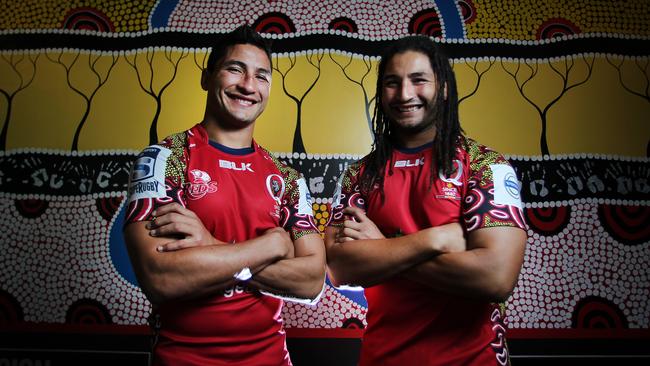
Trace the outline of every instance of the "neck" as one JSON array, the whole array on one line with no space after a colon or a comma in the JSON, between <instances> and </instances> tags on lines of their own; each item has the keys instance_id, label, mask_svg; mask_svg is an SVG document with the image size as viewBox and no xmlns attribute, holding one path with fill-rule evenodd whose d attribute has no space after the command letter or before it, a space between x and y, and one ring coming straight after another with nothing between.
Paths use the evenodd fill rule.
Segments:
<instances>
[{"instance_id":1,"label":"neck","mask_svg":"<svg viewBox=\"0 0 650 366\"><path fill-rule=\"evenodd\" d=\"M227 147L234 148L244 148L252 146L254 123L242 128L229 128L224 124L217 121L206 116L201 123L204 128L206 129L209 139Z\"/></svg>"},{"instance_id":2,"label":"neck","mask_svg":"<svg viewBox=\"0 0 650 366\"><path fill-rule=\"evenodd\" d=\"M435 139L436 130L434 126L431 126L426 129L421 131L415 132L407 130L396 130L396 138L400 145L406 148L416 148L433 141L434 137Z\"/></svg>"}]
</instances>

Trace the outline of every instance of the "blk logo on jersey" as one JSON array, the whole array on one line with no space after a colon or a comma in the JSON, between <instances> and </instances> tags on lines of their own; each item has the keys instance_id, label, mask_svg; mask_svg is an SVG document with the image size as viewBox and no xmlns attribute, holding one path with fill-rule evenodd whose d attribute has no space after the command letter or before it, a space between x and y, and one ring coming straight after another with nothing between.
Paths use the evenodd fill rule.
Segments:
<instances>
[{"instance_id":1,"label":"blk logo on jersey","mask_svg":"<svg viewBox=\"0 0 650 366\"><path fill-rule=\"evenodd\" d=\"M397 160L394 165L395 168L400 168L409 167L420 166L424 165L424 157L420 157L422 158L411 160Z\"/></svg>"},{"instance_id":2,"label":"blk logo on jersey","mask_svg":"<svg viewBox=\"0 0 650 366\"><path fill-rule=\"evenodd\" d=\"M211 178L208 173L198 169L194 169L190 171L190 177L191 181L188 186L187 192L189 199L196 200L202 198L207 194L217 192L217 183L211 180Z\"/></svg>"},{"instance_id":3,"label":"blk logo on jersey","mask_svg":"<svg viewBox=\"0 0 650 366\"><path fill-rule=\"evenodd\" d=\"M251 167L251 163L245 163L243 162L239 164L237 164L234 162L226 160L220 159L219 162L219 167L221 168L233 170L238 171L243 171L254 172L254 171Z\"/></svg>"}]
</instances>

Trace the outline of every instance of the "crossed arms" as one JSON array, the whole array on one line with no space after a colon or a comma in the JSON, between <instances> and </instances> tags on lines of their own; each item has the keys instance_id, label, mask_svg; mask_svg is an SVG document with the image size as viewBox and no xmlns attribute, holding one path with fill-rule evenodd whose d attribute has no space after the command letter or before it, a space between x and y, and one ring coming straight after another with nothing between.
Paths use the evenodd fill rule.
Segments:
<instances>
[{"instance_id":1,"label":"crossed arms","mask_svg":"<svg viewBox=\"0 0 650 366\"><path fill-rule=\"evenodd\" d=\"M233 276L248 267L253 277L245 283L249 287L275 294L303 299L315 299L322 290L325 272L325 253L321 238L318 234L309 234L292 241L290 235L281 228L274 228L253 239L235 244L221 242L212 236L193 212L174 202L156 209L154 221L131 223L125 227L124 236L133 267L139 282L146 296L154 304L176 299L194 298L217 293L240 282Z\"/></svg>"},{"instance_id":2,"label":"crossed arms","mask_svg":"<svg viewBox=\"0 0 650 366\"><path fill-rule=\"evenodd\" d=\"M368 287L398 276L417 282L436 290L462 296L497 302L505 301L515 286L524 256L526 234L522 229L511 227L494 227L475 230L470 232L465 239L460 224L450 224L421 230L412 234L394 238L386 238L361 209L354 207L347 207L343 213L356 217L356 221L346 220L341 228L327 227L325 240L330 278L335 285L352 284Z\"/></svg>"}]
</instances>

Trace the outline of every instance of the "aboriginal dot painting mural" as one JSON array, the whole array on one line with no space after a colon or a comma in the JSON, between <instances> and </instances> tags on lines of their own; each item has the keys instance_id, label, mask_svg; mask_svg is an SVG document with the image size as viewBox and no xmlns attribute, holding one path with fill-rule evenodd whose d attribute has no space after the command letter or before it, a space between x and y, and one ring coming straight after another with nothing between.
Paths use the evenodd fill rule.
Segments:
<instances>
[{"instance_id":1,"label":"aboriginal dot painting mural","mask_svg":"<svg viewBox=\"0 0 650 366\"><path fill-rule=\"evenodd\" d=\"M329 223L332 197L338 177L345 168L370 150L378 54L390 41L413 33L432 37L450 56L458 79L461 123L467 135L507 155L517 172L529 228L525 262L516 289L506 304L506 322L512 331L523 330L547 334L578 329L586 335L601 328L649 330L650 324L650 5L648 1L429 0L381 1L327 0L209 1L205 0L127 1L2 1L0 25L0 326L59 324L145 327L152 307L143 294L130 265L122 235L127 181L133 159L142 148L201 121L205 98L199 82L212 43L224 33L246 22L273 42L273 84L268 107L256 123L255 139L285 162L301 171L307 178L317 224L321 230ZM309 331L363 330L367 304L358 288L337 289L328 284L317 305L286 303L283 314L289 335L309 335Z\"/></svg>"}]
</instances>

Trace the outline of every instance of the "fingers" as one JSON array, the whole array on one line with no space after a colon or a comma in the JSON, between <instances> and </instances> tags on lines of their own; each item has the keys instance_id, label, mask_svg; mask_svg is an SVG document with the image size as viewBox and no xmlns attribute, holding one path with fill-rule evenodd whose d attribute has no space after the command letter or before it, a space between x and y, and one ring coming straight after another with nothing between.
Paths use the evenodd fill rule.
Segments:
<instances>
[{"instance_id":1,"label":"fingers","mask_svg":"<svg viewBox=\"0 0 650 366\"><path fill-rule=\"evenodd\" d=\"M197 246L197 244L194 240L190 239L180 239L182 240L171 241L173 242L166 243L157 247L156 250L159 252L168 252Z\"/></svg>"},{"instance_id":2,"label":"fingers","mask_svg":"<svg viewBox=\"0 0 650 366\"><path fill-rule=\"evenodd\" d=\"M188 223L184 222L170 222L165 224L153 226L149 233L150 235L155 237L157 236L164 237L166 236L183 235L185 236L193 234L193 226Z\"/></svg>"},{"instance_id":3,"label":"fingers","mask_svg":"<svg viewBox=\"0 0 650 366\"><path fill-rule=\"evenodd\" d=\"M366 221L367 217L364 210L360 208L351 206L350 207L346 207L343 211L344 214L351 216L356 219L357 222L361 222Z\"/></svg>"},{"instance_id":4,"label":"fingers","mask_svg":"<svg viewBox=\"0 0 650 366\"><path fill-rule=\"evenodd\" d=\"M172 203L166 204L157 208L153 211L152 215L157 218L170 213L177 213L184 216L196 217L194 212L184 207L178 203L174 202Z\"/></svg>"},{"instance_id":5,"label":"fingers","mask_svg":"<svg viewBox=\"0 0 650 366\"><path fill-rule=\"evenodd\" d=\"M342 227L344 228L340 228L336 231L335 238L335 242L340 243L346 242L359 239L361 238L361 233L358 231L350 228L346 228Z\"/></svg>"},{"instance_id":6,"label":"fingers","mask_svg":"<svg viewBox=\"0 0 650 366\"><path fill-rule=\"evenodd\" d=\"M361 223L350 220L345 220L343 223L343 227L358 231L359 231L363 228L363 224Z\"/></svg>"}]
</instances>

